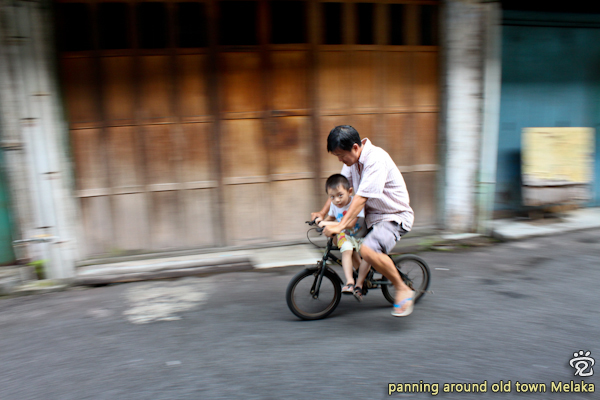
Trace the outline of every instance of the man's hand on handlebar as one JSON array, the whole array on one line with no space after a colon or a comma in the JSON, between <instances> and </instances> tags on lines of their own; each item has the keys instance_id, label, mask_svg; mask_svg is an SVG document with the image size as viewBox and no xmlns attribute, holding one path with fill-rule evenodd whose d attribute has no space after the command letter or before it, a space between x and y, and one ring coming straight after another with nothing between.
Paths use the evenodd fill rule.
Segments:
<instances>
[{"instance_id":1,"label":"man's hand on handlebar","mask_svg":"<svg viewBox=\"0 0 600 400\"><path fill-rule=\"evenodd\" d=\"M332 237L340 233L342 230L339 225L340 224L337 224L333 225L329 225L325 226L324 231L323 229L323 234L328 237Z\"/></svg>"}]
</instances>

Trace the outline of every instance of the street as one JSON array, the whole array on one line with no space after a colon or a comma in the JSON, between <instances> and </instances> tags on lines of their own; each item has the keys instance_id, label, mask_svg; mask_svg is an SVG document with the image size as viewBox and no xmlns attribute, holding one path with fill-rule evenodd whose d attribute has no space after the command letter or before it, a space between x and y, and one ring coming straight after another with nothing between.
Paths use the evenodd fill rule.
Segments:
<instances>
[{"instance_id":1,"label":"street","mask_svg":"<svg viewBox=\"0 0 600 400\"><path fill-rule=\"evenodd\" d=\"M587 393L552 393L561 383L594 383L594 393L600 390L598 376L579 377L568 363L578 351L591 351L590 357L600 359L600 319L598 315L600 271L600 230L588 230L555 236L455 250L421 253L433 272L430 289L407 318L394 318L390 314L392 308L378 290L371 290L361 304L351 296L344 296L338 308L326 320L301 321L288 310L285 300L286 285L301 268L295 267L88 288L72 288L64 292L0 299L0 400L63 399L384 399L388 398L501 399L594 399L599 395ZM405 383L439 385L438 393L388 393ZM535 393L517 392L517 383L539 383ZM465 384L478 384L484 393L464 393ZM445 383L451 392L442 391Z\"/></svg>"}]
</instances>

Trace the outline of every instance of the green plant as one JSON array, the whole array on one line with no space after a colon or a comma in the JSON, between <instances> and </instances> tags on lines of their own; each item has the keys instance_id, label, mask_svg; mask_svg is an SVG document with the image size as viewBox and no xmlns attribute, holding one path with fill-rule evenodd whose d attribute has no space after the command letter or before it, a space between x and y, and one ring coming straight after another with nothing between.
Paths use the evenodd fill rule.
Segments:
<instances>
[{"instance_id":1,"label":"green plant","mask_svg":"<svg viewBox=\"0 0 600 400\"><path fill-rule=\"evenodd\" d=\"M38 280L42 280L46 278L45 263L46 265L47 260L36 260L29 263L28 264L28 265L33 266Z\"/></svg>"}]
</instances>

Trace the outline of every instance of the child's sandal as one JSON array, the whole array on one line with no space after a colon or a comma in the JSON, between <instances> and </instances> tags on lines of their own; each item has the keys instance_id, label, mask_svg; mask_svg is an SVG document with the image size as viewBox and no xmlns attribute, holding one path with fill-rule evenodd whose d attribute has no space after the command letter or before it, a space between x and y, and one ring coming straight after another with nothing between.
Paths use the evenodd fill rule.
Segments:
<instances>
[{"instance_id":1,"label":"child's sandal","mask_svg":"<svg viewBox=\"0 0 600 400\"><path fill-rule=\"evenodd\" d=\"M348 284L343 287L341 292L344 294L353 294L353 293L355 289L353 284Z\"/></svg>"},{"instance_id":2,"label":"child's sandal","mask_svg":"<svg viewBox=\"0 0 600 400\"><path fill-rule=\"evenodd\" d=\"M361 287L355 287L354 290L353 294L357 301L362 302L363 298L363 292Z\"/></svg>"}]
</instances>

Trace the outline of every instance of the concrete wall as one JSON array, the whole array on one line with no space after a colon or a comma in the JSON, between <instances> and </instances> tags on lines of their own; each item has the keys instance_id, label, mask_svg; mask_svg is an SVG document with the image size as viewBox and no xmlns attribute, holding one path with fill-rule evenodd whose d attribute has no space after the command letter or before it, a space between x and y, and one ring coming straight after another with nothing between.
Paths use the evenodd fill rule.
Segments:
<instances>
[{"instance_id":1,"label":"concrete wall","mask_svg":"<svg viewBox=\"0 0 600 400\"><path fill-rule=\"evenodd\" d=\"M525 209L521 188L521 142L522 129L528 127L587 127L596 129L595 146L596 157L593 196L588 206L600 206L600 45L600 14L566 14L535 12L505 11L504 16L503 42L502 95L500 121L500 137L498 153L498 166L495 208L500 212L521 212Z\"/></svg>"},{"instance_id":2,"label":"concrete wall","mask_svg":"<svg viewBox=\"0 0 600 400\"><path fill-rule=\"evenodd\" d=\"M473 230L475 220L475 186L479 165L479 142L482 123L482 69L483 23L484 13L481 5L473 2L452 0L445 3L444 16L445 23L443 36L444 58L443 66L445 107L442 131L444 136L445 153L443 196L443 225L447 230L461 232Z\"/></svg>"},{"instance_id":3,"label":"concrete wall","mask_svg":"<svg viewBox=\"0 0 600 400\"><path fill-rule=\"evenodd\" d=\"M54 72L54 50L52 44L52 30L49 25L51 3L44 1L14 1L0 0L0 131L15 218L15 238L26 241L17 253L17 258L45 260L48 274L50 278L68 278L73 276L77 249L75 228L76 210L72 194L72 169L68 155L68 138L62 115L61 104Z\"/></svg>"}]
</instances>

